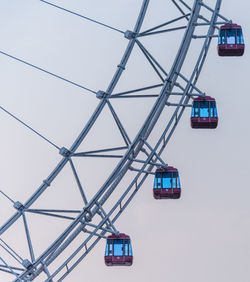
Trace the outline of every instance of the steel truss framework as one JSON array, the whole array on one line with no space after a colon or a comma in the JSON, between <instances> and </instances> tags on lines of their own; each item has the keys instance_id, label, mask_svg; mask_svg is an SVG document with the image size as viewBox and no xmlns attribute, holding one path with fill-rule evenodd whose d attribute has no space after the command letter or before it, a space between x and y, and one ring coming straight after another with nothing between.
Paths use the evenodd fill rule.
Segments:
<instances>
[{"instance_id":1,"label":"steel truss framework","mask_svg":"<svg viewBox=\"0 0 250 282\"><path fill-rule=\"evenodd\" d=\"M206 95L196 85L207 55L212 38L216 36L217 26L229 21L219 13L222 0L216 0L213 7L209 7L206 3L207 1L195 0L191 8L184 0L171 0L180 13L180 16L144 31L140 31L149 4L149 0L144 0L135 26L134 30L125 32L68 10L45 1L43 3L76 15L122 33L128 41L128 46L106 91L100 91L96 92L3 52L1 53L66 81L96 94L100 101L96 109L78 137L69 149L65 148L60 148L3 108L3 110L34 132L57 148L62 157L61 161L30 198L24 204L11 200L7 194L1 191L2 195L12 201L16 212L0 229L1 236L18 221L22 219L27 241L22 243L28 245L30 258L23 258L4 240L0 238L0 247L6 253L0 256L1 263L0 270L9 273L14 276L13 281L33 281L42 273L46 273L47 281L62 281L87 255L102 238L106 238L106 233L119 233L114 224L118 218L127 207L146 179L148 175L153 174L153 169L157 166L167 166L161 156L180 120L186 107L190 107L192 98ZM80 193L84 206L82 210L73 210L35 209L31 207L35 202L48 188L67 163L70 165ZM74 164L74 158L87 158L115 158L120 159L116 167L105 182L91 199L88 200ZM121 76L125 70L128 60L135 45L139 48L159 78L159 83L154 85L119 93L114 92ZM76 151L82 143L105 107L109 109L124 141L124 146L81 152ZM27 213L37 214L64 219L70 223L60 236L40 255L36 257L32 244L32 237L29 232L30 228L26 218ZM134 139L131 139L112 104L112 99L131 99L134 98L155 98L155 102L143 125ZM172 66L168 73L141 42L140 38L173 31L184 30L184 36ZM182 67L192 40L199 39L203 42L197 61L190 68L188 76L183 74ZM163 131L159 135L155 144L150 143L149 138L164 108L172 106L174 110ZM105 204L119 185L121 181L129 172L133 179L123 188L119 187L120 194L108 207ZM77 247L71 248L71 243L80 236L86 236ZM57 261L67 248L71 253L59 263ZM202 34L196 34L196 27L207 27ZM157 94L141 94L148 90L153 90ZM209 11L210 18L202 15L204 10ZM8 263L8 256L15 260L16 264ZM179 22L185 20L187 24L178 26ZM171 97L175 97L175 102L171 102ZM176 24L176 26L168 28L171 24ZM57 267L53 268L55 262Z\"/></svg>"}]
</instances>

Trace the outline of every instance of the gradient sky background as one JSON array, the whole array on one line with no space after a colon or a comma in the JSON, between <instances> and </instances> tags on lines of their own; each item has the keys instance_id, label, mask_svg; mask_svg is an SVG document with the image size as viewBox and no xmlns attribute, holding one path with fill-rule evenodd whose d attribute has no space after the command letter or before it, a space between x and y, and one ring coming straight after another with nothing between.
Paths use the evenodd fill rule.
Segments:
<instances>
[{"instance_id":1,"label":"gradient sky background","mask_svg":"<svg viewBox=\"0 0 250 282\"><path fill-rule=\"evenodd\" d=\"M149 177L128 208L118 221L117 228L131 236L134 254L134 265L130 267L119 267L109 268L104 265L103 258L105 243L104 239L65 281L74 282L115 282L139 281L150 282L249 282L250 232L249 184L249 107L250 103L248 39L250 35L248 28L250 24L249 13L250 5L247 0L223 1L221 13L243 27L246 49L244 56L239 58L222 58L217 56L216 46L217 40L213 40L198 85L208 95L215 97L218 105L219 125L216 130L192 130L190 126L190 110L187 109L163 156L166 161L179 169L183 191L181 200L172 201L155 201L152 196L153 176ZM128 44L122 34L104 28L34 0L1 1L0 18L0 51L11 54L85 86L95 91L106 89ZM36 129L60 147L70 147L99 102L95 95L20 63L0 54L0 82L1 105ZM1 133L0 188L16 201L25 202L52 170L61 158L56 149L26 129L5 113L0 111L0 127ZM52 1L66 8L109 24L122 30L133 29L142 1L136 0L99 0L69 1ZM73 186L73 180L68 167L56 180L55 187L39 200L36 207L59 208L65 204L72 209L82 207L78 194L67 188ZM158 80L136 47L116 91L121 91L153 84ZM121 100L113 102L129 133L134 136L152 105L152 101L134 100ZM144 39L145 45L169 71L172 64L183 33L177 32ZM103 182L108 172L114 165L114 161L86 159L85 163L77 163L88 197L92 195ZM111 146L120 142L120 137L108 112L104 112L95 128L82 146L82 150ZM65 228L64 223L38 216L29 218L33 225L35 252L46 248L54 237ZM142 30L161 23L180 15L171 1L151 0ZM14 229L5 236L21 252L26 252L19 240L23 236L21 226L18 222ZM1 226L14 211L10 202L1 196L0 220ZM195 42L191 46L184 70L191 66L199 43ZM0 281L11 281L10 277L0 273ZM159 127L165 125L167 114L162 116Z\"/></svg>"}]
</instances>

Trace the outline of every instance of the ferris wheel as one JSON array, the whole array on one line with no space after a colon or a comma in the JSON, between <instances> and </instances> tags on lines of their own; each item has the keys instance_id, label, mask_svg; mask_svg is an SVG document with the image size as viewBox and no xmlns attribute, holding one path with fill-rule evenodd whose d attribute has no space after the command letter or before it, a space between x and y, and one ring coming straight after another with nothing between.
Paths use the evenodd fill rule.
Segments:
<instances>
[{"instance_id":1,"label":"ferris wheel","mask_svg":"<svg viewBox=\"0 0 250 282\"><path fill-rule=\"evenodd\" d=\"M169 1L179 16L167 19L159 25L143 28L150 5L150 0L143 1L133 30L122 30L88 16L80 14L51 2L41 0L40 5L69 14L118 33L123 37L127 46L107 89L95 91L91 89L9 53L0 51L1 55L54 77L81 89L94 96L99 103L71 146L59 146L6 108L0 107L5 113L56 149L60 157L59 162L28 199L24 203L12 198L6 190L0 190L2 199L11 203L12 215L5 223L1 222L0 235L0 270L6 274L6 281L62 281L79 265L101 240L106 240L104 260L107 266L120 265L133 265L132 239L126 230L117 230L116 221L128 206L149 176L154 176L151 189L152 200L173 199L178 200L181 196L181 173L177 170L178 164L169 164L163 159L162 154L167 146L186 108L191 108L190 126L194 129L216 129L218 122L216 99L207 95L198 87L197 83L206 59L212 39L218 37L218 56L242 56L245 48L242 27L223 16L220 12L221 0L207 1L196 0L192 1L175 0ZM145 80L143 85L133 89L126 85L127 89L123 91L119 90L122 77L131 69L127 67L135 49L141 53L156 77L152 84ZM166 66L147 46L145 38L153 41L155 37L176 32L181 32L181 39L171 66ZM43 229L34 235L31 231L33 224L42 218L45 226L47 218L60 219L63 223L48 245L47 240L42 243L47 231ZM65 172L71 175L71 179L63 189L68 189L68 197L71 193L71 185L76 186L79 204L73 208L68 203L70 199L61 202L60 208L54 205L54 197L60 198L63 193L62 189L63 181L59 176ZM132 122L130 116L130 108L126 107L125 100L133 100L135 104L144 104L147 108L133 133L127 131L128 124ZM111 144L103 144L102 134L109 134L107 129L109 124L102 120L108 112L119 134L107 136ZM103 122L100 134L93 145L89 137L99 120ZM21 228L24 232L23 240L18 240L18 244L12 240ZM91 174L88 170L88 165L91 159L98 160ZM101 185L91 186L92 179L100 177L103 181ZM59 178L59 189L55 188L55 194L50 193ZM110 162L106 168L103 162L106 158ZM81 165L85 167L85 171L78 169ZM43 247L35 247L38 241ZM28 219L32 213L34 220ZM166 122L162 126L162 117ZM87 111L89 105L85 105Z\"/></svg>"}]
</instances>

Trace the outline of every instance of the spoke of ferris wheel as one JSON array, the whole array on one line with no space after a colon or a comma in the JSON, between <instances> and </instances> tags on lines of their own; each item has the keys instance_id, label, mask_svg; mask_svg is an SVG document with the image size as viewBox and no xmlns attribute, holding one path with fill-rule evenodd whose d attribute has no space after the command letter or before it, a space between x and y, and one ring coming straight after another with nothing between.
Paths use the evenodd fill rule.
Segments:
<instances>
[{"instance_id":1,"label":"spoke of ferris wheel","mask_svg":"<svg viewBox=\"0 0 250 282\"><path fill-rule=\"evenodd\" d=\"M166 77L168 76L168 74L164 69L153 56L144 46L139 40L136 40L136 42L139 47L146 57L155 70L157 70L156 72L158 73L158 70L156 69L155 65L163 72ZM160 76L159 74L160 78L162 78L161 75Z\"/></svg>"},{"instance_id":2,"label":"spoke of ferris wheel","mask_svg":"<svg viewBox=\"0 0 250 282\"><path fill-rule=\"evenodd\" d=\"M187 9L191 11L192 10L190 6L182 0L179 0L179 2L181 2Z\"/></svg>"},{"instance_id":3,"label":"spoke of ferris wheel","mask_svg":"<svg viewBox=\"0 0 250 282\"><path fill-rule=\"evenodd\" d=\"M109 25L105 24L101 22L90 18L82 15L78 13L72 11L59 6L52 3L48 2L44 0L39 0L44 3L52 6L59 9L72 14L80 17L84 19L92 22L105 27L109 29L111 29L123 34L125 33L121 30L113 27Z\"/></svg>"},{"instance_id":4,"label":"spoke of ferris wheel","mask_svg":"<svg viewBox=\"0 0 250 282\"><path fill-rule=\"evenodd\" d=\"M141 37L153 35L163 33L175 31L183 29L186 29L187 26L179 26L181 27L177 27L163 30L152 32L147 33L142 35L140 35L137 37Z\"/></svg>"},{"instance_id":5,"label":"spoke of ferris wheel","mask_svg":"<svg viewBox=\"0 0 250 282\"><path fill-rule=\"evenodd\" d=\"M29 230L27 222L26 216L24 212L22 212L22 214L25 230L26 237L29 249L31 260L33 263L35 260L34 252L31 239Z\"/></svg>"},{"instance_id":6,"label":"spoke of ferris wheel","mask_svg":"<svg viewBox=\"0 0 250 282\"><path fill-rule=\"evenodd\" d=\"M6 247L2 244L0 242L0 247L3 249L13 258L19 263L22 265L22 264L16 256Z\"/></svg>"},{"instance_id":7,"label":"spoke of ferris wheel","mask_svg":"<svg viewBox=\"0 0 250 282\"><path fill-rule=\"evenodd\" d=\"M149 29L140 33L139 33L138 37L141 36L145 35L146 34L162 27L178 21L181 20L186 17L190 16L190 12L189 14L187 14L183 16L176 18L170 21L164 23L155 27Z\"/></svg>"},{"instance_id":8,"label":"spoke of ferris wheel","mask_svg":"<svg viewBox=\"0 0 250 282\"><path fill-rule=\"evenodd\" d=\"M30 211L29 209L25 211L28 212L36 214L48 216L53 217L64 219L70 220L74 220L75 218L76 217L72 217L60 215L53 213L46 212L32 209Z\"/></svg>"},{"instance_id":9,"label":"spoke of ferris wheel","mask_svg":"<svg viewBox=\"0 0 250 282\"><path fill-rule=\"evenodd\" d=\"M176 7L187 20L188 21L189 21L189 17L184 15L186 15L186 14L182 9L178 3L174 0L172 0L172 1Z\"/></svg>"},{"instance_id":10,"label":"spoke of ferris wheel","mask_svg":"<svg viewBox=\"0 0 250 282\"><path fill-rule=\"evenodd\" d=\"M120 120L114 109L109 100L107 100L107 103L113 117L121 134L123 139L127 146L129 146L130 143L131 145L131 141Z\"/></svg>"},{"instance_id":11,"label":"spoke of ferris wheel","mask_svg":"<svg viewBox=\"0 0 250 282\"><path fill-rule=\"evenodd\" d=\"M134 93L147 90L155 88L158 88L163 86L163 84L157 84L155 85L149 86L141 88L131 90L123 92L113 94L109 97L111 98L123 95Z\"/></svg>"},{"instance_id":12,"label":"spoke of ferris wheel","mask_svg":"<svg viewBox=\"0 0 250 282\"><path fill-rule=\"evenodd\" d=\"M12 274L16 276L18 280L16 280L22 282L21 279L18 278L18 274L15 272L14 272L12 267L8 265L2 257L0 257L0 259L3 263L6 268L10 270L8 271L6 270L7 273L8 272ZM4 270L4 269L2 269L0 270L6 271Z\"/></svg>"},{"instance_id":13,"label":"spoke of ferris wheel","mask_svg":"<svg viewBox=\"0 0 250 282\"><path fill-rule=\"evenodd\" d=\"M99 153L114 151L125 150L129 147L128 146L124 146L122 147L117 147L104 149L91 151L81 152L72 154L71 157L73 156L74 157L82 157L86 155L89 155Z\"/></svg>"},{"instance_id":14,"label":"spoke of ferris wheel","mask_svg":"<svg viewBox=\"0 0 250 282\"><path fill-rule=\"evenodd\" d=\"M56 213L79 213L82 211L80 210L65 210L49 209L27 209L24 211L28 212L26 211L30 212L28 211L32 212L33 211L41 212Z\"/></svg>"},{"instance_id":15,"label":"spoke of ferris wheel","mask_svg":"<svg viewBox=\"0 0 250 282\"><path fill-rule=\"evenodd\" d=\"M158 94L149 94L147 95L126 95L122 96L122 95L120 96L110 97L116 99L121 99L126 98L124 99L129 98L155 98L159 96Z\"/></svg>"},{"instance_id":16,"label":"spoke of ferris wheel","mask_svg":"<svg viewBox=\"0 0 250 282\"><path fill-rule=\"evenodd\" d=\"M85 154L80 157L86 157L101 158L123 158L124 155L117 155L101 154Z\"/></svg>"},{"instance_id":17,"label":"spoke of ferris wheel","mask_svg":"<svg viewBox=\"0 0 250 282\"><path fill-rule=\"evenodd\" d=\"M14 204L15 204L15 201L14 201L5 193L1 190L0 189L0 193L4 196L11 202Z\"/></svg>"},{"instance_id":18,"label":"spoke of ferris wheel","mask_svg":"<svg viewBox=\"0 0 250 282\"><path fill-rule=\"evenodd\" d=\"M27 65L41 71L50 75L57 78L74 85L78 87L88 91L94 94L98 94L96 92L90 89L72 81L61 76L55 74L42 68L28 62L17 57L11 55L5 52L1 51L0 50L0 54L4 55L15 60Z\"/></svg>"},{"instance_id":19,"label":"spoke of ferris wheel","mask_svg":"<svg viewBox=\"0 0 250 282\"><path fill-rule=\"evenodd\" d=\"M75 167L71 158L69 158L69 160L74 176L77 183L77 185L79 189L81 196L86 206L88 202L82 186L78 175Z\"/></svg>"},{"instance_id":20,"label":"spoke of ferris wheel","mask_svg":"<svg viewBox=\"0 0 250 282\"><path fill-rule=\"evenodd\" d=\"M7 266L2 264L0 264L0 271L8 272L9 273L14 274L9 270L6 269L10 269L22 272L23 271L25 270L22 268L15 267L11 266ZM1 261L1 256L0 259Z\"/></svg>"},{"instance_id":21,"label":"spoke of ferris wheel","mask_svg":"<svg viewBox=\"0 0 250 282\"><path fill-rule=\"evenodd\" d=\"M18 118L14 115L1 106L0 107L1 111L2 110L10 116L16 120L27 128L40 137L59 150L60 150L60 147L55 144L51 141L45 137L37 131Z\"/></svg>"},{"instance_id":22,"label":"spoke of ferris wheel","mask_svg":"<svg viewBox=\"0 0 250 282\"><path fill-rule=\"evenodd\" d=\"M159 94L150 94L142 95L144 94L138 95L131 95L129 94L134 93L159 87L163 85L164 84L160 84L152 86L136 89L132 90L115 94L111 96L110 95L110 99L115 98L154 98L159 96ZM180 84L176 82L175 85L183 91L184 89ZM171 91L171 95L181 95L184 93L172 92Z\"/></svg>"},{"instance_id":23,"label":"spoke of ferris wheel","mask_svg":"<svg viewBox=\"0 0 250 282\"><path fill-rule=\"evenodd\" d=\"M18 262L19 262L21 265L23 260L22 257L15 252L4 240L0 238L1 246L3 248Z\"/></svg>"}]
</instances>

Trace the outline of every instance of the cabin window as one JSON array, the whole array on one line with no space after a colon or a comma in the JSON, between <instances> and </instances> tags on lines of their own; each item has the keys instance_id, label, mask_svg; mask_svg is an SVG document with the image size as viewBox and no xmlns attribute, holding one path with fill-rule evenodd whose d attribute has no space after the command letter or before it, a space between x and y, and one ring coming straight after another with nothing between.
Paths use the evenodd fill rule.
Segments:
<instances>
[{"instance_id":1,"label":"cabin window","mask_svg":"<svg viewBox=\"0 0 250 282\"><path fill-rule=\"evenodd\" d=\"M128 242L129 240L129 256L133 256L131 243L129 239Z\"/></svg>"},{"instance_id":2,"label":"cabin window","mask_svg":"<svg viewBox=\"0 0 250 282\"><path fill-rule=\"evenodd\" d=\"M204 117L205 118L209 117L209 102L207 101L201 101L200 104L200 117Z\"/></svg>"},{"instance_id":3,"label":"cabin window","mask_svg":"<svg viewBox=\"0 0 250 282\"><path fill-rule=\"evenodd\" d=\"M192 115L190 116L195 117L199 117L199 104L196 100L193 105L192 111Z\"/></svg>"},{"instance_id":4,"label":"cabin window","mask_svg":"<svg viewBox=\"0 0 250 282\"><path fill-rule=\"evenodd\" d=\"M220 36L218 38L218 44L226 44L226 36L225 29L222 29L220 32Z\"/></svg>"},{"instance_id":5,"label":"cabin window","mask_svg":"<svg viewBox=\"0 0 250 282\"><path fill-rule=\"evenodd\" d=\"M164 172L166 173L163 173L163 183L162 188L166 188L164 189L168 188L166 189L172 188L172 182L171 184L172 180L171 182L172 178L172 173L168 172Z\"/></svg>"},{"instance_id":6,"label":"cabin window","mask_svg":"<svg viewBox=\"0 0 250 282\"><path fill-rule=\"evenodd\" d=\"M105 253L105 256L112 256L112 248L113 250L112 245L112 240L108 239L107 241Z\"/></svg>"},{"instance_id":7,"label":"cabin window","mask_svg":"<svg viewBox=\"0 0 250 282\"><path fill-rule=\"evenodd\" d=\"M177 178L177 188L181 188L179 175Z\"/></svg>"},{"instance_id":8,"label":"cabin window","mask_svg":"<svg viewBox=\"0 0 250 282\"><path fill-rule=\"evenodd\" d=\"M244 44L244 40L242 30L241 29L237 29L237 44Z\"/></svg>"},{"instance_id":9,"label":"cabin window","mask_svg":"<svg viewBox=\"0 0 250 282\"><path fill-rule=\"evenodd\" d=\"M235 42L236 36L236 30L234 29L228 29L227 32L227 44L236 44L236 40Z\"/></svg>"},{"instance_id":10,"label":"cabin window","mask_svg":"<svg viewBox=\"0 0 250 282\"><path fill-rule=\"evenodd\" d=\"M215 101L211 101L210 104L210 117L218 117L217 114L216 104Z\"/></svg>"},{"instance_id":11,"label":"cabin window","mask_svg":"<svg viewBox=\"0 0 250 282\"><path fill-rule=\"evenodd\" d=\"M154 188L161 188L161 173L157 172L155 175L154 186Z\"/></svg>"},{"instance_id":12,"label":"cabin window","mask_svg":"<svg viewBox=\"0 0 250 282\"><path fill-rule=\"evenodd\" d=\"M123 240L119 239L115 239L114 242L114 256L123 256Z\"/></svg>"}]
</instances>

